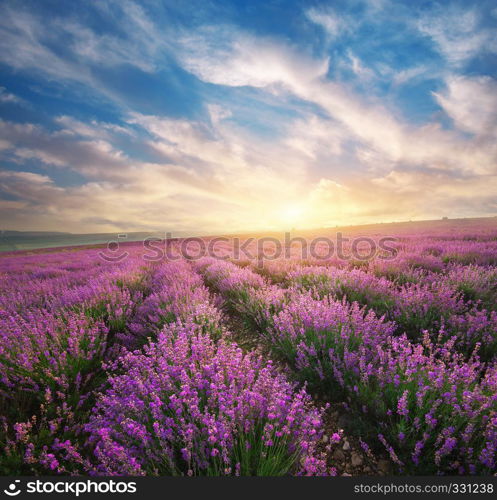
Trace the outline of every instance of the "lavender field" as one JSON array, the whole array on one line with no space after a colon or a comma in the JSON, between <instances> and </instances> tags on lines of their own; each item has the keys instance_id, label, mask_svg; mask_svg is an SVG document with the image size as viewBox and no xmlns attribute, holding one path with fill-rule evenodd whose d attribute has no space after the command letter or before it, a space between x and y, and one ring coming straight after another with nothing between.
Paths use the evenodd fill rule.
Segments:
<instances>
[{"instance_id":1,"label":"lavender field","mask_svg":"<svg viewBox=\"0 0 497 500\"><path fill-rule=\"evenodd\" d=\"M460 227L396 234L394 259L380 253L371 258L300 257L292 244L289 258L268 259L262 267L255 260L235 258L231 242L223 242L219 258L208 256L195 258L180 251L180 241L172 242L168 258L146 261L141 243L127 244L128 257L116 263L103 258L99 248L13 253L0 256L0 355L0 474L155 475L314 475L455 474L488 475L497 473L497 227L492 223Z\"/></svg>"}]
</instances>

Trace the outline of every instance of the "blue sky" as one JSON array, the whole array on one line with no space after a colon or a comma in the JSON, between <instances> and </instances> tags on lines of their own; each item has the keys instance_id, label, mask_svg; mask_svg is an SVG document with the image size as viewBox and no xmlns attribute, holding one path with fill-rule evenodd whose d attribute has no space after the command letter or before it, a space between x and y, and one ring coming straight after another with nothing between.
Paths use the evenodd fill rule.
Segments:
<instances>
[{"instance_id":1,"label":"blue sky","mask_svg":"<svg viewBox=\"0 0 497 500\"><path fill-rule=\"evenodd\" d=\"M317 227L396 220L497 215L497 5L493 1L404 2L387 0L311 1L111 1L68 2L51 0L17 2L6 0L0 6L0 229L88 232L162 230L206 233L296 227Z\"/></svg>"}]
</instances>

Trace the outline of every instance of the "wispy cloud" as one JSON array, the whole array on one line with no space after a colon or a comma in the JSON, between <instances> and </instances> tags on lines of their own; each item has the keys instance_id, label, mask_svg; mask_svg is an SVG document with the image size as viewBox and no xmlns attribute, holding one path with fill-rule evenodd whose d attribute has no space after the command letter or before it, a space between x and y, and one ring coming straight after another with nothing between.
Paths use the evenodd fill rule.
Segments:
<instances>
[{"instance_id":1,"label":"wispy cloud","mask_svg":"<svg viewBox=\"0 0 497 500\"><path fill-rule=\"evenodd\" d=\"M433 77L434 75L432 69L425 65L418 65L402 70L398 71L393 74L392 81L394 85L402 85L415 79L423 75Z\"/></svg>"},{"instance_id":2,"label":"wispy cloud","mask_svg":"<svg viewBox=\"0 0 497 500\"><path fill-rule=\"evenodd\" d=\"M374 71L370 68L366 67L359 57L355 55L349 50L347 54L350 62L351 68L354 74L359 78L366 81L371 79L376 76Z\"/></svg>"},{"instance_id":3,"label":"wispy cloud","mask_svg":"<svg viewBox=\"0 0 497 500\"><path fill-rule=\"evenodd\" d=\"M494 29L482 26L481 14L476 8L466 7L455 7L451 5L444 8L439 8L430 13L423 16L418 22L418 29L424 34L432 38L438 51L453 65L459 66L482 52L497 52L497 37Z\"/></svg>"},{"instance_id":4,"label":"wispy cloud","mask_svg":"<svg viewBox=\"0 0 497 500\"><path fill-rule=\"evenodd\" d=\"M497 139L497 80L487 76L474 77L456 76L450 76L447 81L447 89L443 92L434 93L437 100L444 110L453 120L456 126L462 130L475 134L480 138L491 137L493 141Z\"/></svg>"},{"instance_id":5,"label":"wispy cloud","mask_svg":"<svg viewBox=\"0 0 497 500\"><path fill-rule=\"evenodd\" d=\"M6 88L0 86L0 103L24 104L25 102L23 99L16 95L10 92L8 92Z\"/></svg>"},{"instance_id":6,"label":"wispy cloud","mask_svg":"<svg viewBox=\"0 0 497 500\"><path fill-rule=\"evenodd\" d=\"M321 27L329 38L332 39L338 36L340 32L346 28L346 24L344 20L340 18L332 8L320 8L312 7L305 11L306 17L313 23Z\"/></svg>"},{"instance_id":7,"label":"wispy cloud","mask_svg":"<svg viewBox=\"0 0 497 500\"><path fill-rule=\"evenodd\" d=\"M99 74L99 70L129 67L148 73L153 73L161 67L163 55L167 50L171 50L168 40L174 39L174 35L165 36L148 18L140 6L132 2L115 2L108 0L94 4L98 9L102 10L104 15L119 16L120 31L109 33L98 32L84 25L77 16L65 17L56 14L52 16L43 16L38 10L32 11L26 7L6 4L0 9L0 62L18 71L36 75L39 79L47 81L52 85L63 85L69 83L76 87L85 86L90 92L99 94L123 104L117 93L103 81Z\"/></svg>"},{"instance_id":8,"label":"wispy cloud","mask_svg":"<svg viewBox=\"0 0 497 500\"><path fill-rule=\"evenodd\" d=\"M210 83L232 86L244 86L263 87L277 83L296 83L301 80L312 80L325 74L328 68L328 58L317 60L300 56L293 50L283 44L274 44L271 39L262 39L229 27L215 28L209 26L201 29L194 34L186 35L180 40L178 56L182 65L203 80Z\"/></svg>"}]
</instances>

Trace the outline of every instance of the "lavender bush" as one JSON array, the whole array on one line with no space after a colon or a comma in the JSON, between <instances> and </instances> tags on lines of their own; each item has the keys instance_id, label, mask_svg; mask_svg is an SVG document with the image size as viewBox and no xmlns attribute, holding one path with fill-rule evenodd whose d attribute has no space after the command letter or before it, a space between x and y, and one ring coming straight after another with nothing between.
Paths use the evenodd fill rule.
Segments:
<instances>
[{"instance_id":1,"label":"lavender bush","mask_svg":"<svg viewBox=\"0 0 497 500\"><path fill-rule=\"evenodd\" d=\"M496 464L497 441L493 432L497 416L497 401L494 366L485 371L477 358L466 362L453 353L453 342L440 349L431 344L427 331L422 344L414 345L404 336L392 337L392 325L377 319L373 312L366 314L357 307L329 300L317 301L306 295L285 307L274 320L274 330L269 333L271 343L288 358L301 378L310 382L317 391L327 390L330 398L341 392L346 402L362 422L361 430L381 442L400 471L425 474L448 472L470 474L494 471Z\"/></svg>"},{"instance_id":2,"label":"lavender bush","mask_svg":"<svg viewBox=\"0 0 497 500\"><path fill-rule=\"evenodd\" d=\"M244 475L325 474L326 465L315 449L323 432L320 411L308 409L310 398L302 391L294 393L292 386L276 373L270 364L264 365L260 357L244 355L238 347L220 340L217 344L196 324L179 322L164 328L155 342L145 347L144 352L129 353L118 360L120 374L111 377L109 381L111 388L99 398L95 412L88 426L99 463L98 472L105 474L154 475Z\"/></svg>"}]
</instances>

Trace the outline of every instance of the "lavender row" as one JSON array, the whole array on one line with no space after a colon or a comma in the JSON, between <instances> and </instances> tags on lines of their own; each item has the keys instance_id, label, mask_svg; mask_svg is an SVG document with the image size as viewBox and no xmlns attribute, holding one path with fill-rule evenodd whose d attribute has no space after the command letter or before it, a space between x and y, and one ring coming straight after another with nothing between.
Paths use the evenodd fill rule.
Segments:
<instances>
[{"instance_id":1,"label":"lavender row","mask_svg":"<svg viewBox=\"0 0 497 500\"><path fill-rule=\"evenodd\" d=\"M94 400L95 391L105 383L106 378L103 368L105 362L119 355L121 348L115 338L126 329L148 289L148 283L152 270L136 258L118 266L108 265L96 274L89 270L86 284L81 278L81 271L77 263L78 255L73 255L73 262L76 286L64 289L54 284L52 289L46 289L39 302L19 303L11 296L10 308L5 307L0 312L0 393L1 419L0 440L3 450L0 469L9 474L34 473L60 470L53 453L60 449L72 454L67 472L80 472L84 460L76 449L83 440L83 425L88 419ZM29 279L26 279L26 291L29 291ZM40 292L36 288L30 292L35 295ZM86 255L82 252L81 257L84 262ZM29 298L29 292L22 296Z\"/></svg>"},{"instance_id":2,"label":"lavender row","mask_svg":"<svg viewBox=\"0 0 497 500\"><path fill-rule=\"evenodd\" d=\"M184 261L164 264L155 276L156 291L147 298L137 312L131 332L139 337L148 336L149 342L142 351L136 350L121 357L112 366L109 389L99 397L94 413L86 429L95 451L96 464L92 472L97 474L158 475L280 475L292 473L314 475L329 473L324 458L317 448L323 433L322 412L312 408L309 396L302 390L298 391L259 356L245 353L229 340L221 322L221 317L201 279Z\"/></svg>"},{"instance_id":3,"label":"lavender row","mask_svg":"<svg viewBox=\"0 0 497 500\"><path fill-rule=\"evenodd\" d=\"M425 331L429 332L432 339L438 343L453 342L455 349L469 357L476 353L484 361L492 360L497 351L497 312L483 306L495 306L497 283L497 273L495 269L475 266L457 266L450 268L443 276L430 273L411 272L416 281L400 284L359 269L343 269L321 266L292 267L287 273L276 274L279 281L288 288L310 291L315 298L323 298L330 295L339 300L346 298L348 302L356 302L395 322L397 335L406 333L412 341L422 341Z\"/></svg>"},{"instance_id":4,"label":"lavender row","mask_svg":"<svg viewBox=\"0 0 497 500\"><path fill-rule=\"evenodd\" d=\"M326 465L324 453L318 449L323 433L322 411L314 408L304 390L298 390L257 354L245 354L231 341L222 324L222 318L202 280L185 261L161 264L140 281L148 289L129 309L124 323L109 336L118 303L109 292L115 287L128 293L137 281L134 263L101 275L112 280L100 283L100 292L93 282L83 285L98 291L81 295L80 286L67 292L71 298L78 289L81 300L67 300L23 314L7 313L3 318L6 334L2 354L2 402L11 412L3 411L1 438L4 453L0 468L5 473L41 473L109 475L272 475L295 474L320 475L335 472ZM108 345L112 339L115 348L109 357ZM101 298L106 306L102 311L98 306Z\"/></svg>"},{"instance_id":5,"label":"lavender row","mask_svg":"<svg viewBox=\"0 0 497 500\"><path fill-rule=\"evenodd\" d=\"M299 379L309 384L310 388L334 401L344 400L356 417L355 422L364 440L383 445L401 472L429 474L440 473L474 474L479 473L495 473L497 454L497 420L496 365L485 367L476 357L466 361L453 352L453 342L441 348L434 345L426 334L421 343L412 344L406 336L394 337L395 325L361 308L357 303L351 304L329 298L318 299L310 294L287 289L280 292L247 269L242 269L227 262L204 261L200 266L207 280L219 289L234 308L241 314L252 318L273 351L291 365Z\"/></svg>"}]
</instances>

